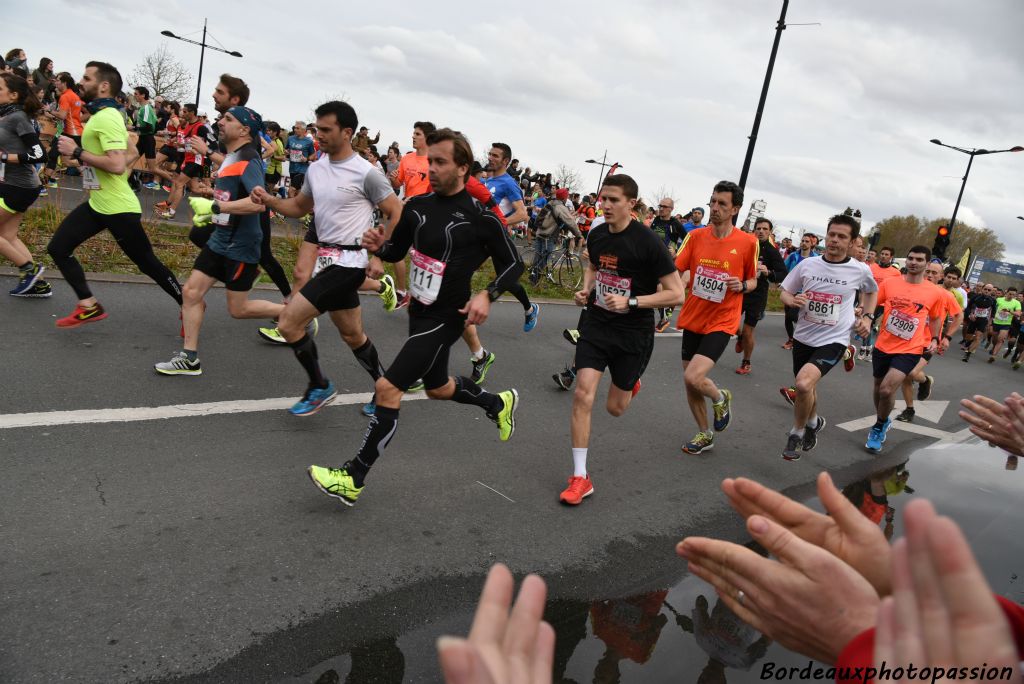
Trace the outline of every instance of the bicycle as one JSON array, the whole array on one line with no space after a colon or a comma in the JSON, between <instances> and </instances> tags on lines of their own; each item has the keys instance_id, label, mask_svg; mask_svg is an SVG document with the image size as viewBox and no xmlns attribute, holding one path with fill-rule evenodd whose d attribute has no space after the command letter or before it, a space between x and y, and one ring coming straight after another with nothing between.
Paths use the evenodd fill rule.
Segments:
<instances>
[{"instance_id":1,"label":"bicycle","mask_svg":"<svg viewBox=\"0 0 1024 684\"><path fill-rule=\"evenodd\" d=\"M584 265L580 256L571 249L571 234L563 231L559 237L559 244L550 252L543 274L538 274L537 281L542 277L552 284L572 292L577 291L582 283L584 271ZM522 259L527 270L532 272L537 250L532 244L522 251Z\"/></svg>"}]
</instances>

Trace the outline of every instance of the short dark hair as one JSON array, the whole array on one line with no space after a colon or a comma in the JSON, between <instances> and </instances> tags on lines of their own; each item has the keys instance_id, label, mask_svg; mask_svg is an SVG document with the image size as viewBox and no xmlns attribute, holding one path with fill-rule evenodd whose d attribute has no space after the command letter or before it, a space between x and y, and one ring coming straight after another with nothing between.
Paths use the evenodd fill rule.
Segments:
<instances>
[{"instance_id":1,"label":"short dark hair","mask_svg":"<svg viewBox=\"0 0 1024 684\"><path fill-rule=\"evenodd\" d=\"M952 265L944 268L944 274L946 275L950 274L954 274L958 277L962 277L962 271L958 266Z\"/></svg>"},{"instance_id":2,"label":"short dark hair","mask_svg":"<svg viewBox=\"0 0 1024 684\"><path fill-rule=\"evenodd\" d=\"M118 70L111 64L99 61L91 61L86 64L86 68L96 68L97 72L97 78L99 82L108 82L112 95L115 96L120 93L123 87L123 80Z\"/></svg>"},{"instance_id":3,"label":"short dark hair","mask_svg":"<svg viewBox=\"0 0 1024 684\"><path fill-rule=\"evenodd\" d=\"M625 196L629 199L637 199L639 195L639 189L637 183L631 176L624 174L614 174L606 177L602 183L602 187L617 187L621 189Z\"/></svg>"},{"instance_id":4,"label":"short dark hair","mask_svg":"<svg viewBox=\"0 0 1024 684\"><path fill-rule=\"evenodd\" d=\"M771 232L775 229L773 223L770 219L763 217L754 220L754 228L756 229L757 225L763 223L767 223Z\"/></svg>"},{"instance_id":5,"label":"short dark hair","mask_svg":"<svg viewBox=\"0 0 1024 684\"><path fill-rule=\"evenodd\" d=\"M196 114L198 110L197 109L197 105L193 103L185 103L182 108L186 111Z\"/></svg>"},{"instance_id":6,"label":"short dark hair","mask_svg":"<svg viewBox=\"0 0 1024 684\"><path fill-rule=\"evenodd\" d=\"M924 245L916 245L907 250L908 255L912 253L921 254L925 255L925 260L926 262L931 260L931 256L932 254L930 248Z\"/></svg>"},{"instance_id":7,"label":"short dark hair","mask_svg":"<svg viewBox=\"0 0 1024 684\"><path fill-rule=\"evenodd\" d=\"M439 129L431 122L427 121L418 121L414 123L414 129L420 129L422 133L427 136Z\"/></svg>"},{"instance_id":8,"label":"short dark hair","mask_svg":"<svg viewBox=\"0 0 1024 684\"><path fill-rule=\"evenodd\" d=\"M57 80L61 81L67 88L74 89L75 87L75 83L74 79L69 72L61 72L56 75Z\"/></svg>"},{"instance_id":9,"label":"short dark hair","mask_svg":"<svg viewBox=\"0 0 1024 684\"><path fill-rule=\"evenodd\" d=\"M831 217L828 222L827 228L829 228L833 225L843 225L850 228L850 236L851 240L856 239L860 234L860 224L851 216L843 214L838 214Z\"/></svg>"},{"instance_id":10,"label":"short dark hair","mask_svg":"<svg viewBox=\"0 0 1024 684\"><path fill-rule=\"evenodd\" d=\"M462 133L446 127L431 131L426 137L426 143L429 147L449 140L453 145L453 160L456 165L465 165L467 169L463 180L469 180L474 159L471 145ZM415 126L423 130L419 125Z\"/></svg>"},{"instance_id":11,"label":"short dark hair","mask_svg":"<svg viewBox=\"0 0 1024 684\"><path fill-rule=\"evenodd\" d=\"M349 128L355 132L358 126L358 120L357 115L353 107L344 101L333 100L325 103L316 108L315 112L316 118L322 118L332 114L335 116L336 121L340 128Z\"/></svg>"},{"instance_id":12,"label":"short dark hair","mask_svg":"<svg viewBox=\"0 0 1024 684\"><path fill-rule=\"evenodd\" d=\"M503 159L508 160L512 159L512 152L510 147L508 144L500 142L496 142L492 143L492 148L496 148L501 150L503 154Z\"/></svg>"},{"instance_id":13,"label":"short dark hair","mask_svg":"<svg viewBox=\"0 0 1024 684\"><path fill-rule=\"evenodd\" d=\"M224 85L229 94L229 98L237 97L239 101L238 103L241 107L246 105L250 96L250 90L245 81L240 78L225 73L220 76L220 84Z\"/></svg>"},{"instance_id":14,"label":"short dark hair","mask_svg":"<svg viewBox=\"0 0 1024 684\"><path fill-rule=\"evenodd\" d=\"M1005 292L1011 292L1009 291L1017 292L1017 288L1013 287L1014 286L1010 286L1006 288Z\"/></svg>"},{"instance_id":15,"label":"short dark hair","mask_svg":"<svg viewBox=\"0 0 1024 684\"><path fill-rule=\"evenodd\" d=\"M474 160L471 167L470 174L475 175L483 171L483 167L479 161Z\"/></svg>"},{"instance_id":16,"label":"short dark hair","mask_svg":"<svg viewBox=\"0 0 1024 684\"><path fill-rule=\"evenodd\" d=\"M134 92L142 96L146 99L150 99L150 92L148 88L144 86L138 86L134 88Z\"/></svg>"},{"instance_id":17,"label":"short dark hair","mask_svg":"<svg viewBox=\"0 0 1024 684\"><path fill-rule=\"evenodd\" d=\"M181 109L181 105L176 101L167 101L163 104L170 108L175 115L180 115Z\"/></svg>"},{"instance_id":18,"label":"short dark hair","mask_svg":"<svg viewBox=\"0 0 1024 684\"><path fill-rule=\"evenodd\" d=\"M271 121L264 124L267 131L275 135L280 133L281 129L280 125L277 122Z\"/></svg>"},{"instance_id":19,"label":"short dark hair","mask_svg":"<svg viewBox=\"0 0 1024 684\"><path fill-rule=\"evenodd\" d=\"M895 255L895 253L896 253L894 248L889 246L886 246L881 248L878 252L879 254L883 251L888 251L891 255Z\"/></svg>"},{"instance_id":20,"label":"short dark hair","mask_svg":"<svg viewBox=\"0 0 1024 684\"><path fill-rule=\"evenodd\" d=\"M713 187L713 194L718 193L731 193L732 197L732 205L736 207L742 206L744 197L744 193L743 188L731 181L721 180Z\"/></svg>"}]
</instances>

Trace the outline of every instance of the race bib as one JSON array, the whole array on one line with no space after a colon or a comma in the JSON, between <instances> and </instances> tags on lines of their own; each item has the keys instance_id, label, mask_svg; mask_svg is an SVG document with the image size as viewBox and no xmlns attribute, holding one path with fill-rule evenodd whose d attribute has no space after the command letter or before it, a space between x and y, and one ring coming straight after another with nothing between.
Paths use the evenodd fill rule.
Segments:
<instances>
[{"instance_id":1,"label":"race bib","mask_svg":"<svg viewBox=\"0 0 1024 684\"><path fill-rule=\"evenodd\" d=\"M805 321L828 326L834 326L838 324L842 301L842 295L818 292L804 292L808 300L804 314Z\"/></svg>"},{"instance_id":2,"label":"race bib","mask_svg":"<svg viewBox=\"0 0 1024 684\"><path fill-rule=\"evenodd\" d=\"M983 319L987 319L989 317L990 309L980 309L974 311L975 318Z\"/></svg>"},{"instance_id":3,"label":"race bib","mask_svg":"<svg viewBox=\"0 0 1024 684\"><path fill-rule=\"evenodd\" d=\"M90 190L100 190L101 186L94 168L83 164L80 168L83 189Z\"/></svg>"},{"instance_id":4,"label":"race bib","mask_svg":"<svg viewBox=\"0 0 1024 684\"><path fill-rule=\"evenodd\" d=\"M596 294L595 303L602 308L609 311L622 314L628 313L628 309L625 311L614 311L610 309L607 299L608 295L622 296L628 298L631 296L631 291L632 279L630 278L599 271L596 280Z\"/></svg>"},{"instance_id":5,"label":"race bib","mask_svg":"<svg viewBox=\"0 0 1024 684\"><path fill-rule=\"evenodd\" d=\"M213 193L215 200L219 203L229 202L231 199L229 191L222 189L214 189ZM228 226L230 222L230 216L225 213L218 213L213 216L212 221L214 224L222 226Z\"/></svg>"},{"instance_id":6,"label":"race bib","mask_svg":"<svg viewBox=\"0 0 1024 684\"><path fill-rule=\"evenodd\" d=\"M186 139L183 141L184 147L184 151L189 152L191 152L192 148L190 139Z\"/></svg>"},{"instance_id":7,"label":"race bib","mask_svg":"<svg viewBox=\"0 0 1024 684\"><path fill-rule=\"evenodd\" d=\"M178 132L176 136L176 142L178 151L186 151L186 140L182 132Z\"/></svg>"},{"instance_id":8,"label":"race bib","mask_svg":"<svg viewBox=\"0 0 1024 684\"><path fill-rule=\"evenodd\" d=\"M344 250L336 247L319 246L317 252L317 258L313 274L314 276L323 270L334 265L342 265L342 258Z\"/></svg>"},{"instance_id":9,"label":"race bib","mask_svg":"<svg viewBox=\"0 0 1024 684\"><path fill-rule=\"evenodd\" d=\"M194 157L194 164L202 166L204 162L204 156L200 154L195 154Z\"/></svg>"},{"instance_id":10,"label":"race bib","mask_svg":"<svg viewBox=\"0 0 1024 684\"><path fill-rule=\"evenodd\" d=\"M289 149L289 162L294 163L304 163L306 160L305 156L302 150L296 149Z\"/></svg>"},{"instance_id":11,"label":"race bib","mask_svg":"<svg viewBox=\"0 0 1024 684\"><path fill-rule=\"evenodd\" d=\"M432 304L436 301L440 291L444 274L447 264L412 249L410 253L412 267L410 274L410 288L411 296L426 305Z\"/></svg>"},{"instance_id":12,"label":"race bib","mask_svg":"<svg viewBox=\"0 0 1024 684\"><path fill-rule=\"evenodd\" d=\"M711 302L720 303L724 300L726 292L726 281L731 275L726 271L701 265L695 271L691 293L696 296Z\"/></svg>"},{"instance_id":13,"label":"race bib","mask_svg":"<svg viewBox=\"0 0 1024 684\"><path fill-rule=\"evenodd\" d=\"M921 320L896 310L892 310L886 320L886 330L890 333L899 338L905 340L911 340L915 335Z\"/></svg>"}]
</instances>

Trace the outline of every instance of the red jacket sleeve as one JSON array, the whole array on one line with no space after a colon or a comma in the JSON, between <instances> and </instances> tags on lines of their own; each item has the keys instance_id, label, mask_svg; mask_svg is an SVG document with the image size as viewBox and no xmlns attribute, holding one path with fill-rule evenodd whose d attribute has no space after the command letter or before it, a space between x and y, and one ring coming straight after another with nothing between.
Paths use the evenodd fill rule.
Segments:
<instances>
[{"instance_id":1,"label":"red jacket sleeve","mask_svg":"<svg viewBox=\"0 0 1024 684\"><path fill-rule=\"evenodd\" d=\"M874 628L870 628L858 635L846 645L836 662L836 684L871 684L875 679L866 680L856 673L859 667L861 674L874 667ZM1010 625L1015 642L1019 658L1024 661L1024 607L1001 596L995 596Z\"/></svg>"},{"instance_id":2,"label":"red jacket sleeve","mask_svg":"<svg viewBox=\"0 0 1024 684\"><path fill-rule=\"evenodd\" d=\"M499 219L503 226L507 226L507 222L497 203L485 185L473 176L470 176L465 186L468 194L491 210Z\"/></svg>"}]
</instances>

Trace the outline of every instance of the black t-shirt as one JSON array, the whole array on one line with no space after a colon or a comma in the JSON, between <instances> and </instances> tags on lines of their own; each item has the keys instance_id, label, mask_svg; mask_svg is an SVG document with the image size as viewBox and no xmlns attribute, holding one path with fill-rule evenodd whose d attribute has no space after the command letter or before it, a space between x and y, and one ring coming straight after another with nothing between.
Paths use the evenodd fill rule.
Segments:
<instances>
[{"instance_id":1,"label":"black t-shirt","mask_svg":"<svg viewBox=\"0 0 1024 684\"><path fill-rule=\"evenodd\" d=\"M495 214L462 190L454 195L444 196L433 193L412 197L406 204L391 238L378 253L383 260L393 262L401 260L412 247L420 256L413 256L410 272L410 289L413 295L409 310L412 315L430 317L446 321L461 321L466 317L458 311L471 299L471 278L489 256L492 260L497 276L490 286L502 293L518 280L523 271L523 263L507 232ZM426 299L434 298L431 304L423 304L417 291Z\"/></svg>"},{"instance_id":2,"label":"black t-shirt","mask_svg":"<svg viewBox=\"0 0 1024 684\"><path fill-rule=\"evenodd\" d=\"M968 316L972 314L977 318L978 311L988 310L988 314L982 318L991 321L996 303L996 301L994 297L981 293L977 293L969 303L970 311L966 312Z\"/></svg>"},{"instance_id":3,"label":"black t-shirt","mask_svg":"<svg viewBox=\"0 0 1024 684\"><path fill-rule=\"evenodd\" d=\"M654 231L665 244L676 242L683 239L685 232L682 225L676 218L672 217L667 220L657 217L651 222L650 229Z\"/></svg>"},{"instance_id":4,"label":"black t-shirt","mask_svg":"<svg viewBox=\"0 0 1024 684\"><path fill-rule=\"evenodd\" d=\"M653 331L654 309L647 308L621 313L609 311L600 305L604 293L633 297L654 294L661 278L676 271L675 266L667 249L655 233L638 221L634 220L620 233L611 232L609 224L605 223L589 231L587 238L587 249L590 262L598 271L594 292L590 295L587 318L618 329Z\"/></svg>"}]
</instances>

